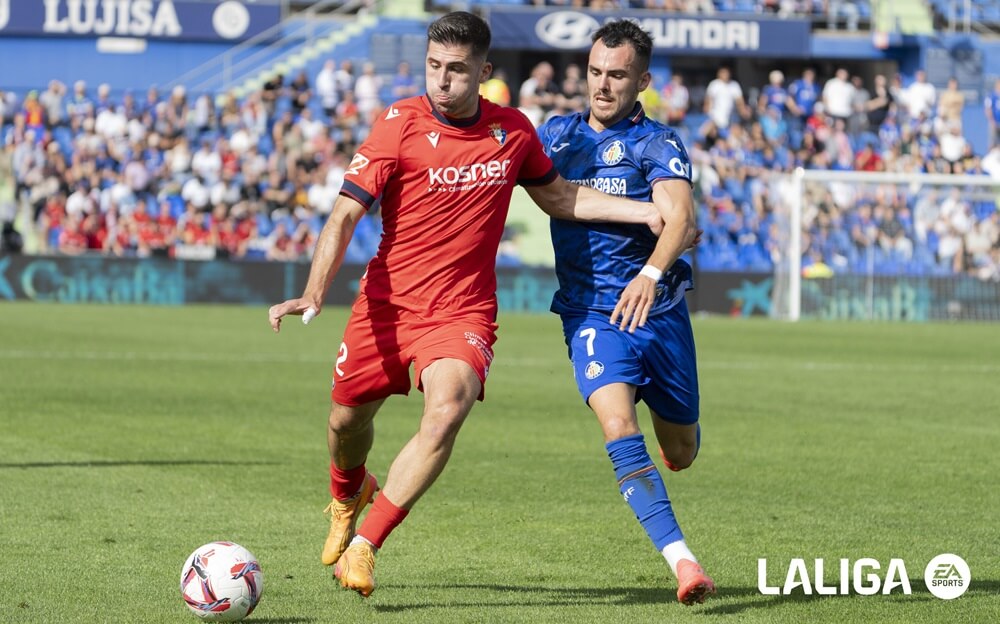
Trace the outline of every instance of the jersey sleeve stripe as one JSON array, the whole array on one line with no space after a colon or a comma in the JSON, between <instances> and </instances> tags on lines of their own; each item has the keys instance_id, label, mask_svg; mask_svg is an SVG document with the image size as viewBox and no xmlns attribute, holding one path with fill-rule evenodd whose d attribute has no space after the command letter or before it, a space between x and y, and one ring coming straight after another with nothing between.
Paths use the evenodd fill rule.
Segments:
<instances>
[{"instance_id":1,"label":"jersey sleeve stripe","mask_svg":"<svg viewBox=\"0 0 1000 624\"><path fill-rule=\"evenodd\" d=\"M350 181L344 181L339 194L344 195L362 204L367 208L371 208L374 203L376 198L355 183Z\"/></svg>"},{"instance_id":2,"label":"jersey sleeve stripe","mask_svg":"<svg viewBox=\"0 0 1000 624\"><path fill-rule=\"evenodd\" d=\"M687 181L693 188L693 182L689 179L683 176L661 176L656 178L649 183L651 188L661 181L680 180Z\"/></svg>"},{"instance_id":3,"label":"jersey sleeve stripe","mask_svg":"<svg viewBox=\"0 0 1000 624\"><path fill-rule=\"evenodd\" d=\"M543 176L535 178L526 178L518 179L517 183L523 186L542 186L553 182L559 175L555 165Z\"/></svg>"}]
</instances>

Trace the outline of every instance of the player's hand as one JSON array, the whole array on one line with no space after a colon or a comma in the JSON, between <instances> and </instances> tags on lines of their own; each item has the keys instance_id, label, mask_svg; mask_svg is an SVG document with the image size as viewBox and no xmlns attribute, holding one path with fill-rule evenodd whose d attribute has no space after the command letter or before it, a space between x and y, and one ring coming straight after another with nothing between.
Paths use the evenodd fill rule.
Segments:
<instances>
[{"instance_id":1,"label":"player's hand","mask_svg":"<svg viewBox=\"0 0 1000 624\"><path fill-rule=\"evenodd\" d=\"M320 303L308 298L303 297L301 298L291 299L279 304L269 307L269 322L274 332L279 332L282 318L287 315L293 315L302 316L308 309L314 309L317 316L321 310Z\"/></svg>"},{"instance_id":2,"label":"player's hand","mask_svg":"<svg viewBox=\"0 0 1000 624\"><path fill-rule=\"evenodd\" d=\"M638 275L627 285L611 315L610 323L619 325L619 329L624 331L628 328L629 333L634 333L636 328L644 326L656 295L656 281L644 275Z\"/></svg>"},{"instance_id":3,"label":"player's hand","mask_svg":"<svg viewBox=\"0 0 1000 624\"><path fill-rule=\"evenodd\" d=\"M702 229L697 229L695 237L687 249L688 250L692 250L699 245L702 241L702 236L704 232Z\"/></svg>"}]
</instances>

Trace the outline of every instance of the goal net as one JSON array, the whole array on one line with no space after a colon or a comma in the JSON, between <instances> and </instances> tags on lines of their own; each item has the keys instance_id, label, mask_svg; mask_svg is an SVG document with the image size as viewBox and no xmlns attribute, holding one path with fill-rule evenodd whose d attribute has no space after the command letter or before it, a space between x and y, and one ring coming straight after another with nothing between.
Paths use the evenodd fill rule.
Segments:
<instances>
[{"instance_id":1,"label":"goal net","mask_svg":"<svg viewBox=\"0 0 1000 624\"><path fill-rule=\"evenodd\" d=\"M770 250L775 269L771 316L794 321L801 318L915 321L938 320L1000 320L1000 182L984 177L960 175L879 173L798 170L792 174L771 177L766 192L771 213Z\"/></svg>"}]
</instances>

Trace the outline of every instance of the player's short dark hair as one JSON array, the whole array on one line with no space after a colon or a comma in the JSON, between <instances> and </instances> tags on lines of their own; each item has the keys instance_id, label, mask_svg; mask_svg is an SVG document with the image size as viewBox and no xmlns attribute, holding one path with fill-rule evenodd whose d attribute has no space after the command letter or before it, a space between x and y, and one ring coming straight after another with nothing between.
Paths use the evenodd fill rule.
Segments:
<instances>
[{"instance_id":1,"label":"player's short dark hair","mask_svg":"<svg viewBox=\"0 0 1000 624\"><path fill-rule=\"evenodd\" d=\"M648 69L653 47L653 42L651 36L634 22L626 18L605 23L592 36L592 42L602 41L607 48L616 48L626 43L632 46L635 51L636 57L641 63L643 72Z\"/></svg>"},{"instance_id":2,"label":"player's short dark hair","mask_svg":"<svg viewBox=\"0 0 1000 624\"><path fill-rule=\"evenodd\" d=\"M488 25L483 19L473 14L462 11L457 11L446 14L429 25L427 33L429 41L439 44L471 46L473 54L477 57L485 59L489 51L491 40L491 33Z\"/></svg>"}]
</instances>

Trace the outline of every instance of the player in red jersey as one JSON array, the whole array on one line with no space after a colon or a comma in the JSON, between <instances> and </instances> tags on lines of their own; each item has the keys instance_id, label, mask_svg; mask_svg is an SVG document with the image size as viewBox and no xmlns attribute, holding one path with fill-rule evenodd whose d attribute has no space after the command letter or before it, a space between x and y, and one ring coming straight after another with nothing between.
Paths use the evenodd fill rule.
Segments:
<instances>
[{"instance_id":1,"label":"player in red jersey","mask_svg":"<svg viewBox=\"0 0 1000 624\"><path fill-rule=\"evenodd\" d=\"M516 110L495 105L478 96L478 86L490 76L491 64L486 60L491 36L486 22L470 13L451 12L430 25L425 69L427 94L398 101L381 113L347 170L342 190L318 241L304 294L269 309L270 326L278 332L283 316L320 313L326 292L340 267L356 223L380 196L384 233L376 256L368 265L335 363L328 440L330 454L331 528L321 556L343 585L367 597L374 589L374 556L385 540L444 469L460 427L477 399L481 400L493 353L497 315L495 260L514 184L521 184L544 212L563 219L633 222L662 225L654 206L617 198L569 183L557 174L528 119ZM375 478L365 466L374 439L373 417L388 395L409 393L411 363L418 389L424 392L424 409L418 430L392 462L380 496ZM355 534L358 513L374 499L374 505Z\"/></svg>"}]
</instances>

